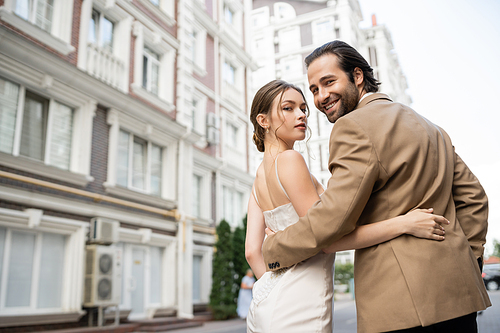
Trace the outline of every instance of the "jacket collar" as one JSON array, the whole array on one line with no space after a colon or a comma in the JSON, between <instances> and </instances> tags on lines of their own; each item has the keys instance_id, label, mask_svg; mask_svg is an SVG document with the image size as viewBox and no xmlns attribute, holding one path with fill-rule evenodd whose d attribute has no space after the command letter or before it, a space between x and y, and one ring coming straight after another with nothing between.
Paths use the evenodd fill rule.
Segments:
<instances>
[{"instance_id":1,"label":"jacket collar","mask_svg":"<svg viewBox=\"0 0 500 333\"><path fill-rule=\"evenodd\" d=\"M375 93L366 97L359 103L355 109L357 109L361 108L374 101L379 100L387 100L392 102L392 100L387 94L381 93Z\"/></svg>"}]
</instances>

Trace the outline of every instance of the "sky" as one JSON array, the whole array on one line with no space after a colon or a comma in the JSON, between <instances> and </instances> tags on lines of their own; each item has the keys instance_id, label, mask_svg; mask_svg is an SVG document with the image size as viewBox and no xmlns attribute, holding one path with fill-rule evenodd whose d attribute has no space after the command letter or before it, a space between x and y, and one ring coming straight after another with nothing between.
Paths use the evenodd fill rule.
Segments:
<instances>
[{"instance_id":1,"label":"sky","mask_svg":"<svg viewBox=\"0 0 500 333\"><path fill-rule=\"evenodd\" d=\"M481 182L489 198L489 223L485 256L493 252L493 239L500 241L500 104L498 100L500 91L500 0L359 0L364 20L361 24L362 28L371 26L371 15L376 15L378 25L386 25L391 34L394 48L408 83L413 109L444 129L450 136L457 152Z\"/></svg>"}]
</instances>

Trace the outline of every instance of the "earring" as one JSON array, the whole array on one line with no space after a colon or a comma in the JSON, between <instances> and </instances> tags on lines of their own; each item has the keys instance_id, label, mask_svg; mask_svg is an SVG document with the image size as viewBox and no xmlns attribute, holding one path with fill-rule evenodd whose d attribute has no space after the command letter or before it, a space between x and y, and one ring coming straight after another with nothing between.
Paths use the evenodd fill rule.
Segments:
<instances>
[{"instance_id":1,"label":"earring","mask_svg":"<svg viewBox=\"0 0 500 333\"><path fill-rule=\"evenodd\" d=\"M270 133L269 132L269 128L267 126L266 128L266 134Z\"/></svg>"}]
</instances>

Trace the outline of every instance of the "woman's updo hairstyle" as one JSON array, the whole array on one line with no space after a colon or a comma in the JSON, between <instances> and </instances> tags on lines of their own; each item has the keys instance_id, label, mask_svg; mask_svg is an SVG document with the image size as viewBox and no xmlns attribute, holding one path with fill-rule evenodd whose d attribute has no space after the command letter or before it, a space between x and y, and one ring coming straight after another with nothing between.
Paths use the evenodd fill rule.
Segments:
<instances>
[{"instance_id":1,"label":"woman's updo hairstyle","mask_svg":"<svg viewBox=\"0 0 500 333\"><path fill-rule=\"evenodd\" d=\"M277 95L282 95L285 91L291 88L296 90L301 94L305 102L305 97L301 89L290 83L280 80L273 80L258 90L254 97L251 108L250 119L254 128L253 141L259 152L264 152L265 150L264 142L266 130L257 123L257 116L260 114L268 115L272 110L273 103Z\"/></svg>"}]
</instances>

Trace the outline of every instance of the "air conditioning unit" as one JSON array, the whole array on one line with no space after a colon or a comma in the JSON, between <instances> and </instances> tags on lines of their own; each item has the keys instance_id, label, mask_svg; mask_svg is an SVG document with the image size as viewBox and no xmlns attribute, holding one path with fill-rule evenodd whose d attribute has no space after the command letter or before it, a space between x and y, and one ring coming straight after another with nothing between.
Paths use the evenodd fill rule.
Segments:
<instances>
[{"instance_id":1,"label":"air conditioning unit","mask_svg":"<svg viewBox=\"0 0 500 333\"><path fill-rule=\"evenodd\" d=\"M212 127L218 129L220 126L220 118L214 113L207 113L207 127Z\"/></svg>"},{"instance_id":2,"label":"air conditioning unit","mask_svg":"<svg viewBox=\"0 0 500 333\"><path fill-rule=\"evenodd\" d=\"M91 219L90 225L89 243L104 244L108 245L118 241L119 223L118 221L117 221L99 217Z\"/></svg>"},{"instance_id":3,"label":"air conditioning unit","mask_svg":"<svg viewBox=\"0 0 500 333\"><path fill-rule=\"evenodd\" d=\"M209 127L208 129L207 127L207 142L210 144L218 144L219 142L219 136L220 134L218 129L213 127Z\"/></svg>"},{"instance_id":4,"label":"air conditioning unit","mask_svg":"<svg viewBox=\"0 0 500 333\"><path fill-rule=\"evenodd\" d=\"M86 259L84 283L84 298L83 305L89 307L116 305L120 304L121 296L122 260L122 249L99 245L88 245L86 248Z\"/></svg>"}]
</instances>

